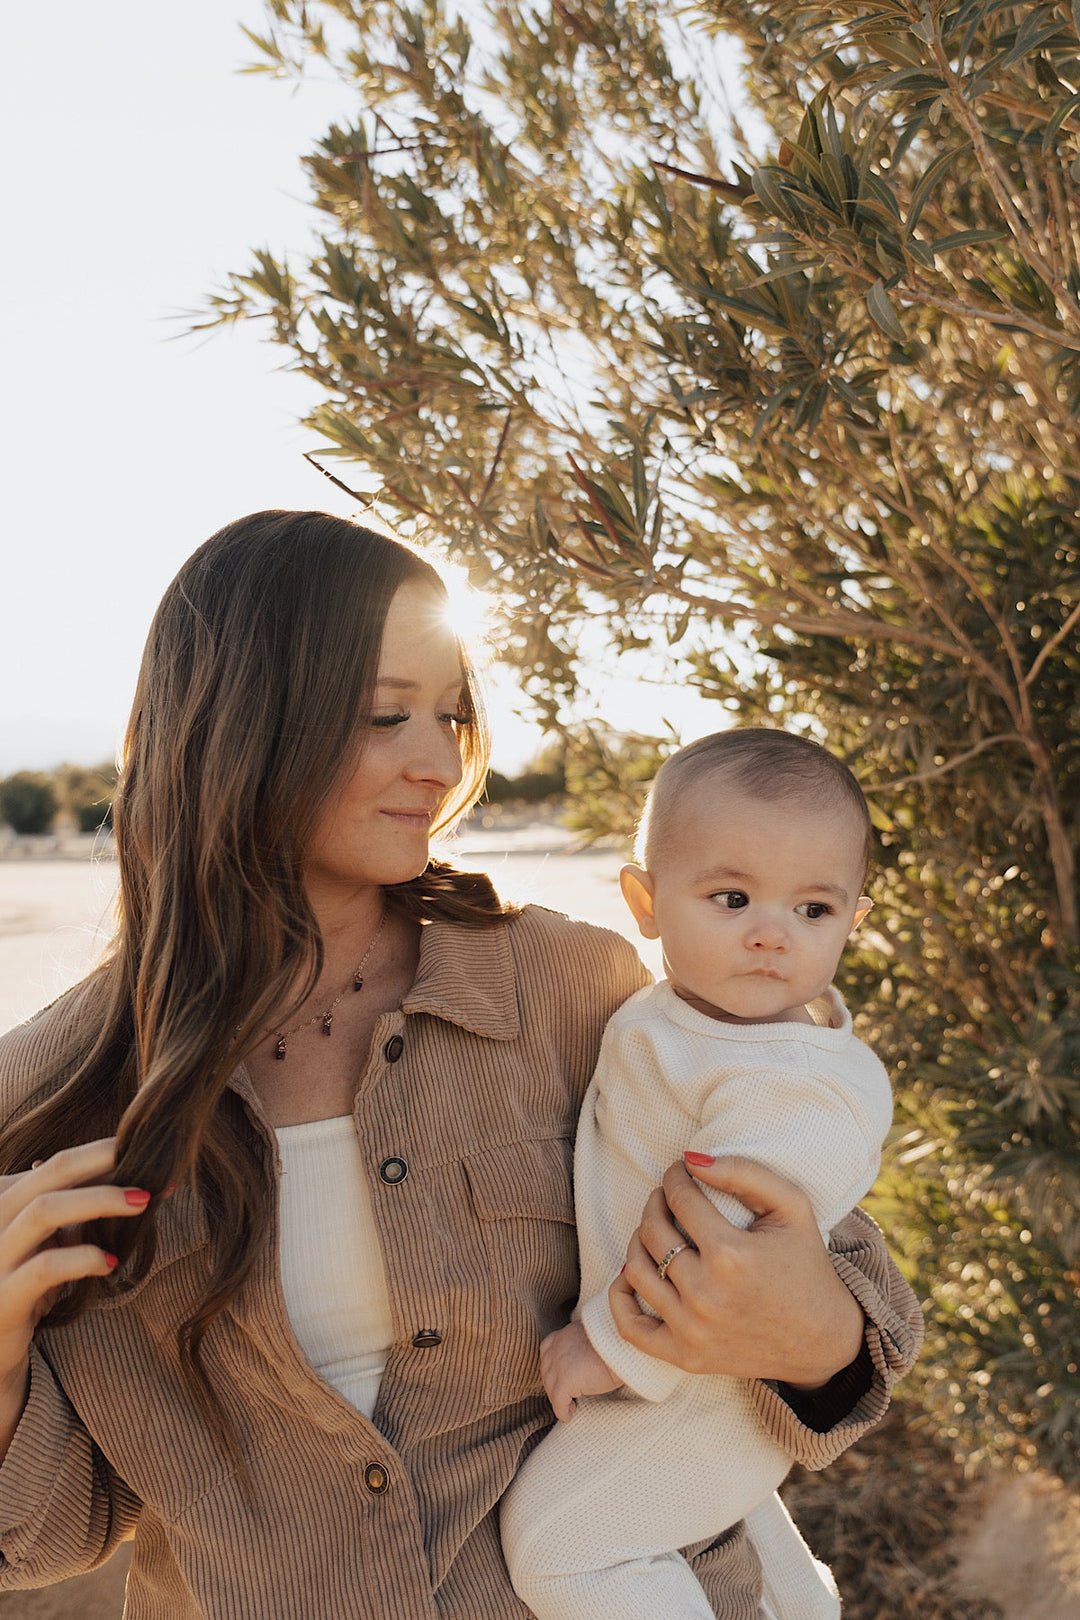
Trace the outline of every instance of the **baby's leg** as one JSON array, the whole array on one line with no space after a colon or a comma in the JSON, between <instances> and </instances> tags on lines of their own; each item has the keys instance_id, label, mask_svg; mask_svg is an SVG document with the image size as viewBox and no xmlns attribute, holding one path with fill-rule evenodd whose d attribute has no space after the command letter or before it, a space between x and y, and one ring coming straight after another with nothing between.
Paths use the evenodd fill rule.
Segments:
<instances>
[{"instance_id":1,"label":"baby's leg","mask_svg":"<svg viewBox=\"0 0 1080 1620\"><path fill-rule=\"evenodd\" d=\"M620 1395L584 1402L569 1425L559 1424L528 1459L504 1500L502 1515L503 1545L515 1590L540 1620L712 1620L713 1610L678 1548L717 1536L773 1492L788 1470L791 1459L767 1437L740 1381L730 1379L731 1401L703 1400L690 1382L665 1402L655 1404Z\"/></svg>"},{"instance_id":2,"label":"baby's leg","mask_svg":"<svg viewBox=\"0 0 1080 1620\"><path fill-rule=\"evenodd\" d=\"M747 1531L761 1564L763 1580L762 1610L765 1620L840 1620L840 1602L834 1579L827 1566L814 1558L779 1497L773 1494L746 1515Z\"/></svg>"}]
</instances>

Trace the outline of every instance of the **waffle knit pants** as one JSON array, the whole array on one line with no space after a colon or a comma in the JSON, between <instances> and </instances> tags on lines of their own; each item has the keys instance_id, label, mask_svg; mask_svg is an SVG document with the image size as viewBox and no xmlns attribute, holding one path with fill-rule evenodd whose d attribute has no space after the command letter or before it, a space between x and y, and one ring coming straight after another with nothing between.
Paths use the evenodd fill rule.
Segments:
<instances>
[{"instance_id":1,"label":"waffle knit pants","mask_svg":"<svg viewBox=\"0 0 1080 1620\"><path fill-rule=\"evenodd\" d=\"M570 1424L559 1424L527 1460L505 1498L501 1517L504 1550L514 1587L538 1620L714 1620L714 1613L679 1547L714 1539L744 1517L764 1571L764 1620L835 1620L841 1611L830 1573L813 1558L774 1492L790 1467L790 1457L768 1437L740 1379L689 1379L664 1402L652 1403L621 1391L582 1403Z\"/></svg>"}]
</instances>

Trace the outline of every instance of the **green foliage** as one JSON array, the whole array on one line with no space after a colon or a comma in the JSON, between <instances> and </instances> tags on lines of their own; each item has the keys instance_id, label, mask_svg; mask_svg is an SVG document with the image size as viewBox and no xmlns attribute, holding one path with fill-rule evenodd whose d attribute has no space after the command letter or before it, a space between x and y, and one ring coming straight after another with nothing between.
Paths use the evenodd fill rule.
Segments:
<instances>
[{"instance_id":1,"label":"green foliage","mask_svg":"<svg viewBox=\"0 0 1080 1620\"><path fill-rule=\"evenodd\" d=\"M58 807L56 796L50 779L43 773L20 771L0 781L0 817L17 835L38 835L49 831Z\"/></svg>"},{"instance_id":2,"label":"green foliage","mask_svg":"<svg viewBox=\"0 0 1080 1620\"><path fill-rule=\"evenodd\" d=\"M565 825L580 834L584 842L614 836L629 854L649 784L665 758L676 746L674 738L660 739L626 733L614 735L590 726L571 734L567 740L566 767L567 804L562 818Z\"/></svg>"},{"instance_id":3,"label":"green foliage","mask_svg":"<svg viewBox=\"0 0 1080 1620\"><path fill-rule=\"evenodd\" d=\"M566 788L565 772L560 762L547 769L535 768L520 773L512 778L494 770L490 771L485 790L485 801L494 804L518 803L523 804L535 804L561 800Z\"/></svg>"},{"instance_id":4,"label":"green foliage","mask_svg":"<svg viewBox=\"0 0 1080 1620\"><path fill-rule=\"evenodd\" d=\"M112 825L112 799L116 790L117 772L114 765L108 763L90 768L68 765L60 767L56 774L55 785L60 807L70 812L76 819L80 832L91 833Z\"/></svg>"},{"instance_id":5,"label":"green foliage","mask_svg":"<svg viewBox=\"0 0 1080 1620\"><path fill-rule=\"evenodd\" d=\"M850 760L866 786L881 839L875 919L851 977L867 1033L897 1076L900 1126L879 1204L929 1305L925 1396L966 1446L1037 1443L1051 1464L1075 1469L1080 1428L1076 1293L1080 1260L1080 920L1078 916L1080 599L1080 19L1075 6L975 0L832 0L826 4L699 0L682 9L642 0L480 0L464 14L435 0L357 7L345 0L272 0L261 65L284 75L315 61L355 88L356 114L305 158L324 235L310 262L289 268L264 252L215 299L211 322L259 316L326 396L311 418L333 456L362 463L385 504L440 533L507 605L506 644L554 715L573 684L580 623L608 621L613 647L649 640L674 648L679 672L743 719L805 726ZM629 824L623 759L603 760L580 775L582 813ZM715 90L738 46L744 55L745 130L732 123Z\"/></svg>"}]
</instances>

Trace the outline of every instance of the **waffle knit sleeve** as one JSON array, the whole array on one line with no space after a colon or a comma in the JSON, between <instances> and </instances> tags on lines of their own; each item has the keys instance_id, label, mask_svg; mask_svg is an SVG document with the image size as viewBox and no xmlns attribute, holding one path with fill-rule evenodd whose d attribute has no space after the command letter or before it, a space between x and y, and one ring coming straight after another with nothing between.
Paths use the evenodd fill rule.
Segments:
<instances>
[{"instance_id":1,"label":"waffle knit sleeve","mask_svg":"<svg viewBox=\"0 0 1080 1620\"><path fill-rule=\"evenodd\" d=\"M880 1145L892 1112L887 1076L872 1053L845 1030L741 1028L721 1025L676 1002L664 987L656 987L630 1002L609 1024L594 1082L582 1113L576 1159L576 1193L583 1276L582 1323L595 1350L628 1388L646 1400L665 1400L687 1375L625 1343L618 1332L606 1293L650 1188L684 1151L740 1156L765 1166L801 1188L808 1196L823 1240L873 1184L880 1164ZM706 1195L732 1224L744 1229L752 1223L752 1213L730 1195L705 1188Z\"/></svg>"}]
</instances>

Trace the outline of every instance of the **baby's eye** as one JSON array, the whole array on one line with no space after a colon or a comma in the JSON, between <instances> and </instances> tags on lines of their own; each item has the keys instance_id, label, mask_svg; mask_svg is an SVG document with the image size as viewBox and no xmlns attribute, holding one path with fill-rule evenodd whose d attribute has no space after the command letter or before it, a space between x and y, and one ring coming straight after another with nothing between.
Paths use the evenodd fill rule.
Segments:
<instances>
[{"instance_id":1,"label":"baby's eye","mask_svg":"<svg viewBox=\"0 0 1080 1620\"><path fill-rule=\"evenodd\" d=\"M824 902L807 902L799 905L795 908L797 914L806 917L812 921L832 914L832 907Z\"/></svg>"},{"instance_id":2,"label":"baby's eye","mask_svg":"<svg viewBox=\"0 0 1080 1620\"><path fill-rule=\"evenodd\" d=\"M737 890L717 891L710 897L725 909L736 910L744 908L748 903L748 897L745 892Z\"/></svg>"}]
</instances>

